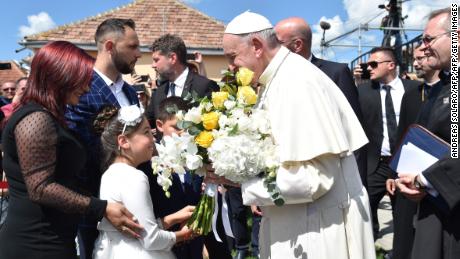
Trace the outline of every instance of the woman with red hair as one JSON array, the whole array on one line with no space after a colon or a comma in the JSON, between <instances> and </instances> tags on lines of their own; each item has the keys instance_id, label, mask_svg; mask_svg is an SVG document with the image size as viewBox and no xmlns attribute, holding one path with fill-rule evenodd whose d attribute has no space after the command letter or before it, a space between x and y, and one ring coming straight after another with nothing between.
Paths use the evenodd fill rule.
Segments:
<instances>
[{"instance_id":1,"label":"woman with red hair","mask_svg":"<svg viewBox=\"0 0 460 259\"><path fill-rule=\"evenodd\" d=\"M89 90L89 84L92 77L94 59L73 44L63 41L55 41L47 44L36 53L31 65L31 72L26 89L18 105L7 123L3 132L4 168L10 188L10 204L7 219L0 232L0 259L11 258L76 258L75 237L80 216L85 215L99 220L104 216L118 229L133 236L139 236L133 231L139 231L141 227L133 221L133 215L122 205L79 194L75 175L84 169L86 155L83 147L67 128L64 119L65 104L77 104L80 96Z\"/></svg>"}]
</instances>

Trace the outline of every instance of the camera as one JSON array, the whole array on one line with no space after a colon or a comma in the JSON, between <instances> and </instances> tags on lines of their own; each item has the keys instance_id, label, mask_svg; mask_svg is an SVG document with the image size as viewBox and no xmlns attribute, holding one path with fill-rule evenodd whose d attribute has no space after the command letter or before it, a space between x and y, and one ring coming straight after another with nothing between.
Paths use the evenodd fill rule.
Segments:
<instances>
[{"instance_id":1,"label":"camera","mask_svg":"<svg viewBox=\"0 0 460 259\"><path fill-rule=\"evenodd\" d=\"M141 78L140 82L148 82L150 78L150 76L148 75L142 75L140 76Z\"/></svg>"},{"instance_id":2,"label":"camera","mask_svg":"<svg viewBox=\"0 0 460 259\"><path fill-rule=\"evenodd\" d=\"M367 66L367 63L361 63L360 66L362 70L361 80L362 79L370 79L370 72L367 68L368 64Z\"/></svg>"},{"instance_id":3,"label":"camera","mask_svg":"<svg viewBox=\"0 0 460 259\"><path fill-rule=\"evenodd\" d=\"M186 55L186 59L189 60L195 60L195 54L191 53L190 53Z\"/></svg>"}]
</instances>

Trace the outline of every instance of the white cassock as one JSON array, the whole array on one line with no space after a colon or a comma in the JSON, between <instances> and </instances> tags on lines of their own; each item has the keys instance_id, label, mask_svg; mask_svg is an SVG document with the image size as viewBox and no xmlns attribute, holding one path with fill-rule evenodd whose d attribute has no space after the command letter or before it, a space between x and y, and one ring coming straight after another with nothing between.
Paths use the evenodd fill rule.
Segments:
<instances>
[{"instance_id":1,"label":"white cassock","mask_svg":"<svg viewBox=\"0 0 460 259\"><path fill-rule=\"evenodd\" d=\"M367 192L361 183L353 151L366 144L367 139L361 126L348 102L337 86L321 71L304 58L282 46L258 80L265 86L259 98L259 106L268 111L274 139L279 148L282 165L277 172L277 184L280 189L286 204L280 207L274 205L261 179L257 178L242 184L244 205L260 205L263 213L260 234L260 258L282 259L297 258L322 259L375 259L375 252Z\"/></svg>"}]
</instances>

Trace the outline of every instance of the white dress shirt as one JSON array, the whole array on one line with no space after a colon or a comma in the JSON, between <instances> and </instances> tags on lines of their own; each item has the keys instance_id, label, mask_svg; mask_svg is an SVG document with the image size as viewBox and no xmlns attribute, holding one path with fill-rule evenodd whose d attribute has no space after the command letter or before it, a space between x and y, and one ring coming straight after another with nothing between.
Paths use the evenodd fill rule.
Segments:
<instances>
[{"instance_id":1,"label":"white dress shirt","mask_svg":"<svg viewBox=\"0 0 460 259\"><path fill-rule=\"evenodd\" d=\"M183 88L184 90L186 80L189 72L189 70L187 67L176 79L174 82L175 86L175 96L182 96ZM168 91L167 97L169 97L172 95L170 87Z\"/></svg>"},{"instance_id":2,"label":"white dress shirt","mask_svg":"<svg viewBox=\"0 0 460 259\"><path fill-rule=\"evenodd\" d=\"M125 106L129 106L131 105L127 97L123 91L122 90L123 84L124 86L124 81L122 78L121 74L118 76L116 82L114 82L109 78L101 72L95 68L94 69L94 70L104 81L107 84L117 100L121 107Z\"/></svg>"},{"instance_id":3,"label":"white dress shirt","mask_svg":"<svg viewBox=\"0 0 460 259\"><path fill-rule=\"evenodd\" d=\"M395 113L396 117L396 121L399 126L400 109L402 98L404 94L405 90L402 82L400 78L396 77L394 80L387 84L380 83L380 93L382 110L383 130L383 137L381 153L382 156L391 156L389 140L387 124L385 104L385 100L387 92L383 87L385 85L389 85L391 88L391 95Z\"/></svg>"}]
</instances>

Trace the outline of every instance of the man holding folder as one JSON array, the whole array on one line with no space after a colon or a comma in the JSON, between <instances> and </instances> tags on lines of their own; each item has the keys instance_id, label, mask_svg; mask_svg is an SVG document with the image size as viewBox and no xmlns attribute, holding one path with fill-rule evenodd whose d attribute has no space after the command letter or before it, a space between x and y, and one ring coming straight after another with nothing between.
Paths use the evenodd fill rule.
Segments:
<instances>
[{"instance_id":1,"label":"man holding folder","mask_svg":"<svg viewBox=\"0 0 460 259\"><path fill-rule=\"evenodd\" d=\"M415 237L412 250L412 258L422 259L441 258L445 259L460 258L460 160L453 158L449 154L421 172L398 172L400 177L397 181L397 186L405 196L419 202L419 209L415 224ZM431 13L422 38L423 44L422 49L427 57L427 62L431 68L442 70L440 76L442 83L433 87L426 102L424 103L418 116L417 123L423 126L446 142L451 142L451 61L451 8L445 8ZM427 197L427 193L437 199L441 199L446 206L442 208L432 199Z\"/></svg>"}]
</instances>

